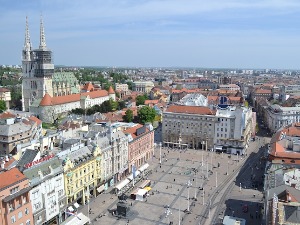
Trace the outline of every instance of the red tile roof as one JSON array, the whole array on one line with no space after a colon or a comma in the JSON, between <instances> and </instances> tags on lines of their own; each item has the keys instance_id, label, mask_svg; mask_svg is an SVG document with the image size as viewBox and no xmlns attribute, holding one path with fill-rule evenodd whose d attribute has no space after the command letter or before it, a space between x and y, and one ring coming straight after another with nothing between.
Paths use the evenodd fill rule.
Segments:
<instances>
[{"instance_id":1,"label":"red tile roof","mask_svg":"<svg viewBox=\"0 0 300 225\"><path fill-rule=\"evenodd\" d=\"M188 106L176 105L172 105L168 108L167 108L166 112L179 113L195 114L204 115L215 115L216 113L216 111L211 109L207 107L197 106Z\"/></svg>"},{"instance_id":2,"label":"red tile roof","mask_svg":"<svg viewBox=\"0 0 300 225\"><path fill-rule=\"evenodd\" d=\"M291 160L294 160L296 164L300 164L300 153L298 152L292 151L288 151L285 146L285 142L284 144L285 139L283 138L281 141L281 137L283 133L287 136L298 137L300 137L300 124L294 124L287 127L281 129L274 134L270 142L270 150L269 154L270 160L283 160L284 163L288 164L292 163Z\"/></svg>"},{"instance_id":3,"label":"red tile roof","mask_svg":"<svg viewBox=\"0 0 300 225\"><path fill-rule=\"evenodd\" d=\"M7 112L3 112L1 115L0 113L0 119L15 118L16 116L16 115L6 111Z\"/></svg>"},{"instance_id":4,"label":"red tile roof","mask_svg":"<svg viewBox=\"0 0 300 225\"><path fill-rule=\"evenodd\" d=\"M108 92L108 94L115 94L115 92L112 87L113 86L110 86Z\"/></svg>"},{"instance_id":5,"label":"red tile roof","mask_svg":"<svg viewBox=\"0 0 300 225\"><path fill-rule=\"evenodd\" d=\"M5 88L0 87L0 92L10 92L10 90Z\"/></svg>"},{"instance_id":6,"label":"red tile roof","mask_svg":"<svg viewBox=\"0 0 300 225\"><path fill-rule=\"evenodd\" d=\"M258 94L270 94L273 92L271 90L265 89L259 89L255 90L255 93Z\"/></svg>"},{"instance_id":7,"label":"red tile roof","mask_svg":"<svg viewBox=\"0 0 300 225\"><path fill-rule=\"evenodd\" d=\"M13 168L5 172L1 173L0 174L0 189L4 188L20 181L26 179L26 178L17 168Z\"/></svg>"},{"instance_id":8,"label":"red tile roof","mask_svg":"<svg viewBox=\"0 0 300 225\"><path fill-rule=\"evenodd\" d=\"M40 106L48 106L52 105L52 101L51 96L47 93L46 93L40 103Z\"/></svg>"},{"instance_id":9,"label":"red tile roof","mask_svg":"<svg viewBox=\"0 0 300 225\"><path fill-rule=\"evenodd\" d=\"M36 124L37 122L37 126L38 125L42 124L42 121L38 119L38 118L34 116L30 116L28 119L35 122Z\"/></svg>"},{"instance_id":10,"label":"red tile roof","mask_svg":"<svg viewBox=\"0 0 300 225\"><path fill-rule=\"evenodd\" d=\"M94 89L94 85L93 87L92 83L88 82L89 83L86 83L84 87L83 86L82 90L89 91L93 91Z\"/></svg>"},{"instance_id":11,"label":"red tile roof","mask_svg":"<svg viewBox=\"0 0 300 225\"><path fill-rule=\"evenodd\" d=\"M125 130L124 131L125 134L131 134L132 138L136 138L137 137L136 133L137 129L143 127L143 125L141 124L139 124L135 126L127 129ZM150 130L146 129L147 132Z\"/></svg>"},{"instance_id":12,"label":"red tile roof","mask_svg":"<svg viewBox=\"0 0 300 225\"><path fill-rule=\"evenodd\" d=\"M98 91L86 92L78 94L74 94L62 96L51 97L47 92L40 103L40 106L43 106L58 105L73 102L80 101L80 98L83 96L88 96L91 98L96 98L108 96L108 92L105 90L96 90Z\"/></svg>"}]
</instances>

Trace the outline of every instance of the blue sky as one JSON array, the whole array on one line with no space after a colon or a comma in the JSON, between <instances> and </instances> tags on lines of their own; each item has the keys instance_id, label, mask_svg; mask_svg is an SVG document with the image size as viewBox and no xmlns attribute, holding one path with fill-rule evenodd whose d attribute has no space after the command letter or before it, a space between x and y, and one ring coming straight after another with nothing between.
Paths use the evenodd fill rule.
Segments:
<instances>
[{"instance_id":1,"label":"blue sky","mask_svg":"<svg viewBox=\"0 0 300 225\"><path fill-rule=\"evenodd\" d=\"M225 68L261 68L300 69L299 57L300 49L300 0L294 0L88 0L0 0L0 64L21 64L21 51L24 43L25 17L28 15L31 41L35 49L39 46L39 17L43 13L47 45L53 52L54 64L59 65L113 66L162 67L202 67Z\"/></svg>"}]
</instances>

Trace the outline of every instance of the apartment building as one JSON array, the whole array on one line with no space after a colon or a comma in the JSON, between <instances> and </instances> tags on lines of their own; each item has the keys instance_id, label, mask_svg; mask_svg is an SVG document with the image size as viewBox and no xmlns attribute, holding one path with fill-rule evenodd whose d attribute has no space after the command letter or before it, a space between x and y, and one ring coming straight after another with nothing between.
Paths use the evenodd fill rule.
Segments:
<instances>
[{"instance_id":1,"label":"apartment building","mask_svg":"<svg viewBox=\"0 0 300 225\"><path fill-rule=\"evenodd\" d=\"M30 191L31 187L30 186L29 181L17 168L13 168L9 170L1 173L0 174L0 202L1 200L0 209L0 224L3 225L16 225L14 224L32 225L34 224L31 204L30 197Z\"/></svg>"}]
</instances>

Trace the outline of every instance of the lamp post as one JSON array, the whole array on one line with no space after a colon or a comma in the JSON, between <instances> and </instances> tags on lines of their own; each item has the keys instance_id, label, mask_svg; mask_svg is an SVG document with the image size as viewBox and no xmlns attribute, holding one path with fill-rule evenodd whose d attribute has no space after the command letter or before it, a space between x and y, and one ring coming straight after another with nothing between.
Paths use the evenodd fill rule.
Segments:
<instances>
[{"instance_id":1,"label":"lamp post","mask_svg":"<svg viewBox=\"0 0 300 225\"><path fill-rule=\"evenodd\" d=\"M208 178L208 159L207 162L207 169L206 167L207 171L206 169L207 176L207 180Z\"/></svg>"},{"instance_id":2,"label":"lamp post","mask_svg":"<svg viewBox=\"0 0 300 225\"><path fill-rule=\"evenodd\" d=\"M210 152L211 156L211 172L213 170L212 157L213 156L212 152Z\"/></svg>"},{"instance_id":3,"label":"lamp post","mask_svg":"<svg viewBox=\"0 0 300 225\"><path fill-rule=\"evenodd\" d=\"M169 207L168 207L165 212L166 216L167 219L168 217L168 225L170 223L169 219L169 215L172 215L172 213Z\"/></svg>"},{"instance_id":4,"label":"lamp post","mask_svg":"<svg viewBox=\"0 0 300 225\"><path fill-rule=\"evenodd\" d=\"M229 161L228 159L227 170L227 174L225 175L229 175Z\"/></svg>"},{"instance_id":5,"label":"lamp post","mask_svg":"<svg viewBox=\"0 0 300 225\"><path fill-rule=\"evenodd\" d=\"M199 171L195 170L195 177L196 181L195 190L195 194L194 198L197 199L197 172Z\"/></svg>"},{"instance_id":6,"label":"lamp post","mask_svg":"<svg viewBox=\"0 0 300 225\"><path fill-rule=\"evenodd\" d=\"M180 132L178 141L179 145L179 161L180 159L181 145L182 139L181 134Z\"/></svg>"},{"instance_id":7,"label":"lamp post","mask_svg":"<svg viewBox=\"0 0 300 225\"><path fill-rule=\"evenodd\" d=\"M90 215L89 217L90 213L89 203L90 195L89 190L89 186L87 186L87 189L85 194L87 199L87 203L88 209L87 207L88 212L87 213L89 221L90 221Z\"/></svg>"},{"instance_id":8,"label":"lamp post","mask_svg":"<svg viewBox=\"0 0 300 225\"><path fill-rule=\"evenodd\" d=\"M189 187L193 185L192 184L190 180L188 180L187 184L188 194L187 201L188 199L188 204L187 211L190 211L190 207L189 209L190 206L189 201Z\"/></svg>"},{"instance_id":9,"label":"lamp post","mask_svg":"<svg viewBox=\"0 0 300 225\"><path fill-rule=\"evenodd\" d=\"M162 162L161 155L161 151L162 143L161 142L159 143L160 149L160 165Z\"/></svg>"}]
</instances>

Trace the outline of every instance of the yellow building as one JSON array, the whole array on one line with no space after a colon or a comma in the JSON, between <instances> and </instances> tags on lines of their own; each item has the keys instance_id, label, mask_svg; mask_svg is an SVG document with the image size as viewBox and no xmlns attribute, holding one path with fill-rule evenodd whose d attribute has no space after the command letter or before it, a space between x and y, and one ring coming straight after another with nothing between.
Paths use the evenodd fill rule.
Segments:
<instances>
[{"instance_id":1,"label":"yellow building","mask_svg":"<svg viewBox=\"0 0 300 225\"><path fill-rule=\"evenodd\" d=\"M101 152L99 147L89 145L81 148L66 155L65 159L63 161L64 175L65 187L67 198L67 202L70 206L73 202L75 207L78 207L78 204L86 204L86 203L90 196L97 196L96 189L100 186L101 178Z\"/></svg>"}]
</instances>

